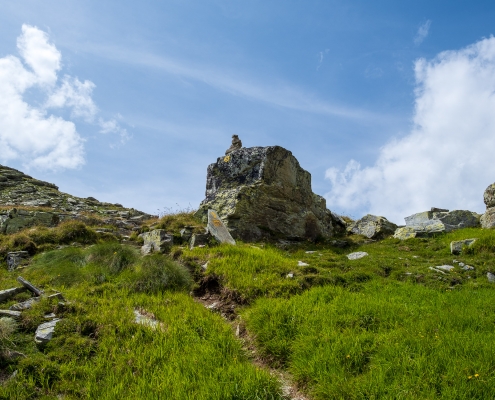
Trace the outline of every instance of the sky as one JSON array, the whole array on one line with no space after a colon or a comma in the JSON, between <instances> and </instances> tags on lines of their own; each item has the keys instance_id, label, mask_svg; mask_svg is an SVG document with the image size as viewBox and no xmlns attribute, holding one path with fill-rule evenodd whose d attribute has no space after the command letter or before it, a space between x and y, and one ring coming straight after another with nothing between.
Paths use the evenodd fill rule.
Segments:
<instances>
[{"instance_id":1,"label":"sky","mask_svg":"<svg viewBox=\"0 0 495 400\"><path fill-rule=\"evenodd\" d=\"M260 1L216 0L120 1L0 0L0 163L58 185L60 190L80 197L91 197L156 214L196 208L204 197L207 166L225 153L233 134L238 134L245 147L279 145L291 151L304 169L311 173L313 191L324 196L331 211L358 219L369 212L403 225L403 217L435 207L484 212L483 190L495 180L495 94L495 3L486 1L390 1L286 0Z\"/></svg>"}]
</instances>

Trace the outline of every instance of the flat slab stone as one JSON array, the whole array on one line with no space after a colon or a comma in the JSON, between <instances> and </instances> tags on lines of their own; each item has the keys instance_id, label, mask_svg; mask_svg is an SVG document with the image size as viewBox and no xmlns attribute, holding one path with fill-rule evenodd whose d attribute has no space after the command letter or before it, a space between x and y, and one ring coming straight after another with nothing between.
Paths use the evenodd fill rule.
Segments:
<instances>
[{"instance_id":1,"label":"flat slab stone","mask_svg":"<svg viewBox=\"0 0 495 400\"><path fill-rule=\"evenodd\" d=\"M303 266L301 267L308 266L310 265L302 261L298 261L298 266Z\"/></svg>"},{"instance_id":2,"label":"flat slab stone","mask_svg":"<svg viewBox=\"0 0 495 400\"><path fill-rule=\"evenodd\" d=\"M20 311L31 308L34 303L40 300L38 299L40 298L34 297L23 302L15 304L9 307L10 310L16 311Z\"/></svg>"},{"instance_id":3,"label":"flat slab stone","mask_svg":"<svg viewBox=\"0 0 495 400\"><path fill-rule=\"evenodd\" d=\"M487 272L487 278L490 283L495 283L495 275L493 273Z\"/></svg>"},{"instance_id":4,"label":"flat slab stone","mask_svg":"<svg viewBox=\"0 0 495 400\"><path fill-rule=\"evenodd\" d=\"M56 324L62 319L53 319L53 320L43 324L39 325L36 331L35 336L35 342L39 344L47 343L47 342L51 340L55 329Z\"/></svg>"},{"instance_id":5,"label":"flat slab stone","mask_svg":"<svg viewBox=\"0 0 495 400\"><path fill-rule=\"evenodd\" d=\"M0 310L0 317L8 317L16 319L21 317L21 313L20 311L4 310Z\"/></svg>"},{"instance_id":6,"label":"flat slab stone","mask_svg":"<svg viewBox=\"0 0 495 400\"><path fill-rule=\"evenodd\" d=\"M347 255L347 258L350 260L354 260L362 258L368 256L368 253L366 252L355 252Z\"/></svg>"},{"instance_id":7,"label":"flat slab stone","mask_svg":"<svg viewBox=\"0 0 495 400\"><path fill-rule=\"evenodd\" d=\"M435 266L434 268L444 271L447 271L448 272L452 270L453 268L454 270L454 266L448 265L442 265L440 266Z\"/></svg>"},{"instance_id":8,"label":"flat slab stone","mask_svg":"<svg viewBox=\"0 0 495 400\"><path fill-rule=\"evenodd\" d=\"M221 243L228 243L234 245L236 244L235 240L232 237L230 233L221 220L218 215L216 211L209 209L208 212L208 223L207 227L209 232L213 237Z\"/></svg>"},{"instance_id":9,"label":"flat slab stone","mask_svg":"<svg viewBox=\"0 0 495 400\"><path fill-rule=\"evenodd\" d=\"M12 288L0 291L0 302L6 301L7 300L19 293L23 292L27 290L27 288L23 287L18 287L16 288Z\"/></svg>"}]
</instances>

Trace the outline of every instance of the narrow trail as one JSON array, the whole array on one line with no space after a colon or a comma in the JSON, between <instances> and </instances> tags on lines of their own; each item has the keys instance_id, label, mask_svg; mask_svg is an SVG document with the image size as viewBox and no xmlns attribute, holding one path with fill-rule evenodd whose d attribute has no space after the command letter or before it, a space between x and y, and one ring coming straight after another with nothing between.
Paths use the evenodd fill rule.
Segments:
<instances>
[{"instance_id":1,"label":"narrow trail","mask_svg":"<svg viewBox=\"0 0 495 400\"><path fill-rule=\"evenodd\" d=\"M284 398L288 400L311 400L308 396L302 393L293 382L291 375L287 372L279 369L272 368L269 364L260 354L255 344L254 337L247 332L243 321L236 311L237 308L242 305L237 297L221 286L215 277L205 277L200 286L193 294L194 300L213 312L219 313L231 327L246 353L254 365L268 372L273 376L277 378L280 383Z\"/></svg>"}]
</instances>

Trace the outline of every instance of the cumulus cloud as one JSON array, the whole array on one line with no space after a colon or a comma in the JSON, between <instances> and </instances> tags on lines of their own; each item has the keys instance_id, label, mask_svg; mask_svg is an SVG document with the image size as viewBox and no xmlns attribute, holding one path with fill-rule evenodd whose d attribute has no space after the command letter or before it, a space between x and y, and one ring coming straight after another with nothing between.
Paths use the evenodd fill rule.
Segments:
<instances>
[{"instance_id":1,"label":"cumulus cloud","mask_svg":"<svg viewBox=\"0 0 495 400\"><path fill-rule=\"evenodd\" d=\"M483 210L483 190L495 180L495 165L492 160L495 147L495 38L489 37L461 50L443 52L432 60L418 59L415 64L416 88L415 110L413 120L413 127L407 135L393 140L383 146L374 165L365 167L352 159L342 171L332 167L326 171L326 178L332 183L332 189L326 196L330 208L351 214L368 212L385 216L393 221L403 223L403 218L413 213L426 210L432 206L458 209Z\"/></svg>"},{"instance_id":2,"label":"cumulus cloud","mask_svg":"<svg viewBox=\"0 0 495 400\"><path fill-rule=\"evenodd\" d=\"M71 110L71 118L82 118L89 123L93 121L98 110L91 96L95 85L90 81L81 82L79 79L66 75L59 81L59 73L61 69L61 54L49 40L48 34L33 26L23 25L21 34L16 41L20 58L12 55L0 58L0 161L6 163L10 160L20 160L26 168L35 167L46 169L75 168L84 164L84 140L77 131L75 123L49 113L49 110L65 108ZM37 89L45 99L40 107L29 104L26 98L27 89Z\"/></svg>"},{"instance_id":3,"label":"cumulus cloud","mask_svg":"<svg viewBox=\"0 0 495 400\"><path fill-rule=\"evenodd\" d=\"M431 24L431 20L427 20L426 22L421 25L420 26L414 39L414 41L415 45L420 45L428 35Z\"/></svg>"}]
</instances>

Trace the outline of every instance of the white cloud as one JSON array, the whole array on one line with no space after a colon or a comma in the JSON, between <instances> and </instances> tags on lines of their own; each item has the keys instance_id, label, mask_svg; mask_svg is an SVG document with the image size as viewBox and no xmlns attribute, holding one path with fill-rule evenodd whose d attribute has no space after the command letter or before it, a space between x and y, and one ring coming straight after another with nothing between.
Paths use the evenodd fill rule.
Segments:
<instances>
[{"instance_id":1,"label":"white cloud","mask_svg":"<svg viewBox=\"0 0 495 400\"><path fill-rule=\"evenodd\" d=\"M100 129L100 133L106 134L113 133L117 133L120 137L120 145L125 144L129 139L130 141L131 136L126 129L122 128L116 119L106 120L100 118L98 122ZM114 144L110 146L113 148L118 147ZM120 113L117 117L121 118Z\"/></svg>"},{"instance_id":2,"label":"white cloud","mask_svg":"<svg viewBox=\"0 0 495 400\"><path fill-rule=\"evenodd\" d=\"M406 136L392 140L382 148L374 165L362 168L356 160L351 160L343 171L333 168L327 169L326 176L332 184L332 190L326 195L329 208L347 213L366 212L385 216L393 221L403 223L402 218L416 212L424 211L433 206L454 209L468 209L479 212L483 210L483 190L495 180L495 165L492 160L495 147L495 38L490 37L461 50L443 52L431 61L420 59L415 62L415 72L417 85L413 128Z\"/></svg>"},{"instance_id":3,"label":"white cloud","mask_svg":"<svg viewBox=\"0 0 495 400\"><path fill-rule=\"evenodd\" d=\"M0 161L4 163L16 159L21 161L26 168L35 167L46 169L75 168L84 164L84 139L79 135L73 122L48 113L48 109L61 108L70 108L72 118L82 118L89 122L93 121L98 110L91 96L95 85L90 81L82 81L67 75L62 78L61 84L57 87L58 75L61 68L61 54L53 44L49 43L48 35L36 27L23 25L21 34L17 40L17 47L21 58L9 55L0 59ZM47 98L42 108L28 104L25 98L26 90L36 88ZM115 122L113 130L121 135L125 131Z\"/></svg>"},{"instance_id":4,"label":"white cloud","mask_svg":"<svg viewBox=\"0 0 495 400\"><path fill-rule=\"evenodd\" d=\"M417 33L414 39L415 46L416 45L420 45L428 35L431 24L431 20L428 20L422 24L418 29Z\"/></svg>"}]
</instances>

